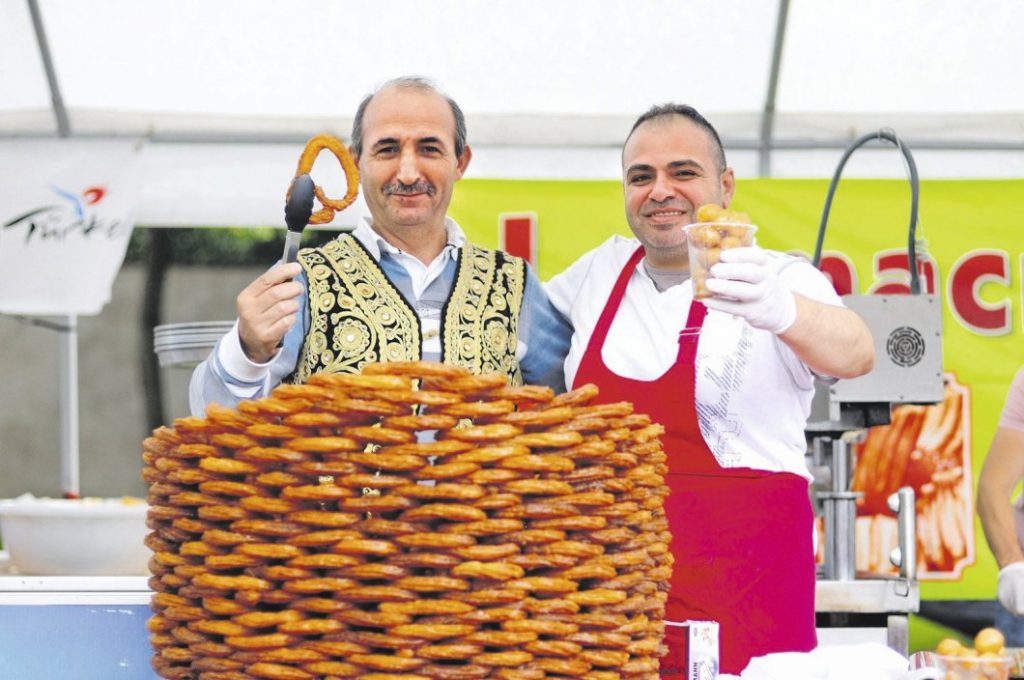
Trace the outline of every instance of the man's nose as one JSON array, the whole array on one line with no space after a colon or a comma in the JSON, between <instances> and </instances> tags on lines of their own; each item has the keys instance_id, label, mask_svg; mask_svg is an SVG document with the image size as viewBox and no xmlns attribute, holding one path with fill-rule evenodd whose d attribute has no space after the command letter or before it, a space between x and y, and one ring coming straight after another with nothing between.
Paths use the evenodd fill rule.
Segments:
<instances>
[{"instance_id":1,"label":"man's nose","mask_svg":"<svg viewBox=\"0 0 1024 680\"><path fill-rule=\"evenodd\" d=\"M399 165L396 179L402 183L407 185L412 184L420 179L420 175L416 155L412 149L403 150L399 158Z\"/></svg>"},{"instance_id":2,"label":"man's nose","mask_svg":"<svg viewBox=\"0 0 1024 680\"><path fill-rule=\"evenodd\" d=\"M656 201L663 201L673 196L674 194L672 187L667 177L662 174L658 174L655 178L650 190L649 199Z\"/></svg>"}]
</instances>

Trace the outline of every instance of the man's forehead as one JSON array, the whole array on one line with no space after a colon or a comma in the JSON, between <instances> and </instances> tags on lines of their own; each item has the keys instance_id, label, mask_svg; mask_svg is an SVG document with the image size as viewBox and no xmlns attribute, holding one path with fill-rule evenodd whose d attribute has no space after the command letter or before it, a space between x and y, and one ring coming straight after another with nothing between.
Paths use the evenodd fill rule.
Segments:
<instances>
[{"instance_id":1,"label":"man's forehead","mask_svg":"<svg viewBox=\"0 0 1024 680\"><path fill-rule=\"evenodd\" d=\"M454 115L446 99L434 91L417 88L389 88L376 94L367 106L365 114L365 132L371 144L383 139L437 139L449 143L454 142L455 124Z\"/></svg>"},{"instance_id":2,"label":"man's forehead","mask_svg":"<svg viewBox=\"0 0 1024 680\"><path fill-rule=\"evenodd\" d=\"M638 163L649 164L651 156L656 155L661 159L670 158L661 164L690 160L703 163L713 160L714 150L710 134L704 129L692 121L680 115L672 114L651 119L640 125L630 136L623 149L623 166L628 167Z\"/></svg>"}]
</instances>

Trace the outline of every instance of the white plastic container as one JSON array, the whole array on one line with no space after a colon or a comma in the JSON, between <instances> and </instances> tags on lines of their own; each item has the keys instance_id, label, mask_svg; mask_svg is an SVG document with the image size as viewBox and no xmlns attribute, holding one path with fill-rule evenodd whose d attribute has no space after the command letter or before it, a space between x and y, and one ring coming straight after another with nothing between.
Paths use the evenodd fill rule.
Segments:
<instances>
[{"instance_id":1,"label":"white plastic container","mask_svg":"<svg viewBox=\"0 0 1024 680\"><path fill-rule=\"evenodd\" d=\"M28 495L13 499L0 500L0 538L9 555L10 565L21 575L146 575L151 551L143 543L148 530L145 524L147 504L139 498L102 498L66 499L36 498Z\"/></svg>"}]
</instances>

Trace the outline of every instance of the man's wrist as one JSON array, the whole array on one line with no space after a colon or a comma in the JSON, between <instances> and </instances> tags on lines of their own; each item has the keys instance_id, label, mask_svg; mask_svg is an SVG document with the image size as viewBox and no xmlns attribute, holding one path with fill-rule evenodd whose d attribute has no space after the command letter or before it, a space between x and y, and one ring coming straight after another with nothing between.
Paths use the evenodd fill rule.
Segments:
<instances>
[{"instance_id":1,"label":"man's wrist","mask_svg":"<svg viewBox=\"0 0 1024 680\"><path fill-rule=\"evenodd\" d=\"M245 383L256 383L262 381L266 376L273 361L277 354L276 352L263 362L258 362L249 357L243 347L238 330L237 320L232 331L225 335L218 347L218 360L225 372L238 381Z\"/></svg>"}]
</instances>

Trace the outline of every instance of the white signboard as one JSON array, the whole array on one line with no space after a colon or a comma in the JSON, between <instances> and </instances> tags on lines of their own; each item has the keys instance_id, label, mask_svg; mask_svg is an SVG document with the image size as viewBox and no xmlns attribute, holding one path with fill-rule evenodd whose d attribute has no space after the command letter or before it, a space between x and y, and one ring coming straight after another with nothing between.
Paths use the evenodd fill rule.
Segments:
<instances>
[{"instance_id":1,"label":"white signboard","mask_svg":"<svg viewBox=\"0 0 1024 680\"><path fill-rule=\"evenodd\" d=\"M110 298L112 285L124 257L131 233L141 184L142 152L133 141L18 140L0 142L0 313L39 315L97 315Z\"/></svg>"}]
</instances>

